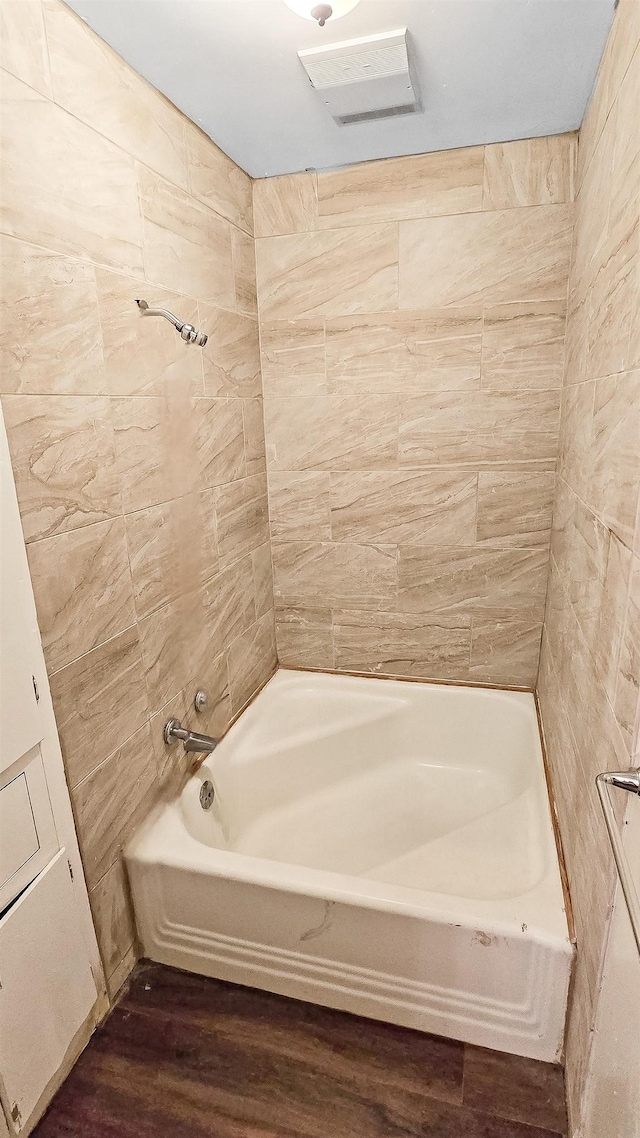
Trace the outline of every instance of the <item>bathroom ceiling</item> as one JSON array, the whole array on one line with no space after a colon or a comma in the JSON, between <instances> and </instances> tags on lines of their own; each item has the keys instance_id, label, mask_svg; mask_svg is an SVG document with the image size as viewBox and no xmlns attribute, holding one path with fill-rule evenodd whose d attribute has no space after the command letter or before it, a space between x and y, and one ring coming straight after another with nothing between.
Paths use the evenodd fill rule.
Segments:
<instances>
[{"instance_id":1,"label":"bathroom ceiling","mask_svg":"<svg viewBox=\"0 0 640 1138\"><path fill-rule=\"evenodd\" d=\"M576 130L582 121L614 11L614 0L363 0L349 15L322 28L294 14L281 0L68 0L70 6L135 68L205 130L234 160L254 177L338 166L364 160ZM424 109L421 114L344 126L337 126L307 79L296 51L404 26L408 27L414 79Z\"/></svg>"}]
</instances>

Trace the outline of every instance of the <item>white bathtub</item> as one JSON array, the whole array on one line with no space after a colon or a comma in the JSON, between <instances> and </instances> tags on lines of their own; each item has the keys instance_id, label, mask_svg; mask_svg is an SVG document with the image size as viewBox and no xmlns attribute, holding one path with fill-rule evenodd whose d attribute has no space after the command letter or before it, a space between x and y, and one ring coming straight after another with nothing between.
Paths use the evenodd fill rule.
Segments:
<instances>
[{"instance_id":1,"label":"white bathtub","mask_svg":"<svg viewBox=\"0 0 640 1138\"><path fill-rule=\"evenodd\" d=\"M129 846L127 860L143 953L155 961L533 1058L554 1061L561 1053L572 956L551 822L533 695L526 693L279 670L177 799L152 818ZM209 812L201 808L198 791L206 778L215 781L216 800Z\"/></svg>"}]
</instances>

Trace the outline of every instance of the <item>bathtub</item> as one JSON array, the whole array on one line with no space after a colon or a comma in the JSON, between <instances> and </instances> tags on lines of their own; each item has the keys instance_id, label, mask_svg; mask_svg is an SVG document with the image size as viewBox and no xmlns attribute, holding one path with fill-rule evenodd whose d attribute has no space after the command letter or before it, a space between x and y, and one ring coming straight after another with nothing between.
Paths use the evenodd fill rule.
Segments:
<instances>
[{"instance_id":1,"label":"bathtub","mask_svg":"<svg viewBox=\"0 0 640 1138\"><path fill-rule=\"evenodd\" d=\"M279 670L172 804L151 818L126 849L126 858L143 954L161 963L539 1060L554 1061L561 1055L572 955L551 820L534 699L532 693ZM207 779L216 786L213 807L202 809L199 791Z\"/></svg>"}]
</instances>

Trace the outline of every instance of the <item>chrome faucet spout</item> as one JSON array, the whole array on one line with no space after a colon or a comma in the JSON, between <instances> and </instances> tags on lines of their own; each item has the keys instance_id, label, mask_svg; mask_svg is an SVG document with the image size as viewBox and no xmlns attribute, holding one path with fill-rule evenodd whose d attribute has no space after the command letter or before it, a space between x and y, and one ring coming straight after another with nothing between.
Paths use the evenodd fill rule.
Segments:
<instances>
[{"instance_id":1,"label":"chrome faucet spout","mask_svg":"<svg viewBox=\"0 0 640 1138\"><path fill-rule=\"evenodd\" d=\"M202 754L211 754L219 743L219 739L183 728L181 722L177 719L170 719L165 723L163 734L165 743L170 745L178 741L182 741L185 751Z\"/></svg>"}]
</instances>

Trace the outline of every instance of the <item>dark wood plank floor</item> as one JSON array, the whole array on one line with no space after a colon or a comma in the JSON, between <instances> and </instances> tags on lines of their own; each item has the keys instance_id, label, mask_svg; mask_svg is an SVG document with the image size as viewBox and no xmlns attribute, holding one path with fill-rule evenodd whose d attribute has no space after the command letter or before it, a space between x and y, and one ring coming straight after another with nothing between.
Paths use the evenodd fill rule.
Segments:
<instances>
[{"instance_id":1,"label":"dark wood plank floor","mask_svg":"<svg viewBox=\"0 0 640 1138\"><path fill-rule=\"evenodd\" d=\"M142 964L134 972L128 992L96 1033L34 1133L39 1138L381 1138L550 1138L567 1133L561 1068L482 1049L151 964Z\"/></svg>"}]
</instances>

